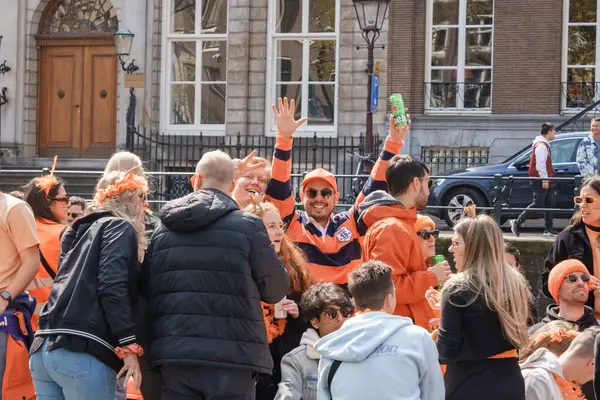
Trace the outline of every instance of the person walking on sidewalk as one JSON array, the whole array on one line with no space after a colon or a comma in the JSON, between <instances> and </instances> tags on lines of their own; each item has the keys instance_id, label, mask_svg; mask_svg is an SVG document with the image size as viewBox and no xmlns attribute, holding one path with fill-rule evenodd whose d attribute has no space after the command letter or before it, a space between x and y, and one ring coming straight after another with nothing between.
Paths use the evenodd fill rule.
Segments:
<instances>
[{"instance_id":1,"label":"person walking on sidewalk","mask_svg":"<svg viewBox=\"0 0 600 400\"><path fill-rule=\"evenodd\" d=\"M541 129L541 134L534 139L533 144L533 151L530 161L528 175L531 177L536 177L545 178L542 181L536 180L529 182L533 191L533 202L521 213L517 219L510 221L511 231L518 237L520 234L520 229L525 221L538 213L531 208L555 208L556 184L550 179L553 175L551 150L550 141L554 140L555 136L555 131L554 126L550 123L543 123ZM542 235L553 237L553 211L545 211L545 229Z\"/></svg>"},{"instance_id":2,"label":"person walking on sidewalk","mask_svg":"<svg viewBox=\"0 0 600 400\"><path fill-rule=\"evenodd\" d=\"M600 144L600 118L595 118L591 120L591 131L590 135L581 141L578 147L576 158L577 163L580 171L580 175L585 179L600 173L598 158L598 151Z\"/></svg>"}]
</instances>

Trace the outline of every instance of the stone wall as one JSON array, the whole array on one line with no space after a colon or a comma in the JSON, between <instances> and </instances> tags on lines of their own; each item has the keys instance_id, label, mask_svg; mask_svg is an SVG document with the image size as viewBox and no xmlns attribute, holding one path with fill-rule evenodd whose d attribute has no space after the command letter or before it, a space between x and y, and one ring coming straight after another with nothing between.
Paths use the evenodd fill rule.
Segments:
<instances>
[{"instance_id":1,"label":"stone wall","mask_svg":"<svg viewBox=\"0 0 600 400\"><path fill-rule=\"evenodd\" d=\"M548 304L553 303L553 300L546 297L542 291L542 282L541 275L545 267L545 260L554 240L545 239L523 238L517 239L506 239L506 241L511 243L520 251L522 258L521 270L529 281L538 317L543 317L546 308ZM443 235L437 241L436 246L438 254L443 254L454 269L454 265L452 256L448 251L452 238L448 235Z\"/></svg>"}]
</instances>

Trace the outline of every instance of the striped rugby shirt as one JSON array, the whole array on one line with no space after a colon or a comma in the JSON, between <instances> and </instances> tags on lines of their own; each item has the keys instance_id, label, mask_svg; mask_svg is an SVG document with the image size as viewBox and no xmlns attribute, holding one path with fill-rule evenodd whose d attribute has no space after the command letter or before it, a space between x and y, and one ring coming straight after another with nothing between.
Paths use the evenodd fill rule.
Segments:
<instances>
[{"instance_id":1,"label":"striped rugby shirt","mask_svg":"<svg viewBox=\"0 0 600 400\"><path fill-rule=\"evenodd\" d=\"M361 244L367 228L358 226L358 210L360 204L368 194L376 190L387 190L387 185L385 181L385 173L389 160L395 155L399 153L403 143L394 142L389 139L385 141L383 150L361 192L350 210L336 214L332 214L327 225L323 230L305 211L296 210L291 178L291 152L293 144L293 139L287 139L277 136L272 167L272 178L269 182L266 193L268 200L275 204L287 226L286 235L303 250L308 260L308 267L312 275L314 282L331 282L346 285L348 274L361 263Z\"/></svg>"}]
</instances>

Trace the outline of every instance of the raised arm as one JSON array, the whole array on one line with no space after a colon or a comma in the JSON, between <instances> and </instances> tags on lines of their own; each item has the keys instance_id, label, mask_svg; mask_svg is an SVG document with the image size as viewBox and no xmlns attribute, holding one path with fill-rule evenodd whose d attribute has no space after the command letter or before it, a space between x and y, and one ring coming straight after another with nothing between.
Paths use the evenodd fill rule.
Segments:
<instances>
[{"instance_id":1,"label":"raised arm","mask_svg":"<svg viewBox=\"0 0 600 400\"><path fill-rule=\"evenodd\" d=\"M279 98L279 112L274 104L272 107L276 121L277 131L277 135L272 166L272 177L268 184L266 193L268 200L274 204L278 209L282 218L286 224L290 224L294 220L295 208L295 199L291 179L291 158L293 143L293 134L308 118L302 118L296 121L294 118L295 106L295 101L292 99L289 103L287 98L283 99Z\"/></svg>"},{"instance_id":2,"label":"raised arm","mask_svg":"<svg viewBox=\"0 0 600 400\"><path fill-rule=\"evenodd\" d=\"M356 199L354 206L354 210L358 210L360 205L366 196L372 192L378 190L382 190L387 191L387 186L385 176L386 169L389 161L393 156L399 153L404 143L404 139L409 131L409 125L396 127L395 125L393 116L390 116L389 125L389 133L384 144L384 147L369 177L365 183L361 192Z\"/></svg>"}]
</instances>

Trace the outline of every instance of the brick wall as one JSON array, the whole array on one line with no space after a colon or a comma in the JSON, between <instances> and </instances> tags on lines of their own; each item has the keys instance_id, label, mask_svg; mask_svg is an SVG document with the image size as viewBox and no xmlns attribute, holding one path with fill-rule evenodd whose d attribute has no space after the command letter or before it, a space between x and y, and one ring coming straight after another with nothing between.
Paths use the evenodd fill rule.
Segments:
<instances>
[{"instance_id":1,"label":"brick wall","mask_svg":"<svg viewBox=\"0 0 600 400\"><path fill-rule=\"evenodd\" d=\"M388 48L387 46L389 72L388 93L401 93L405 99L405 104L413 116L423 114L424 98L424 85L426 30L426 0L414 0L403 2L390 2L389 20L390 30Z\"/></svg>"},{"instance_id":2,"label":"brick wall","mask_svg":"<svg viewBox=\"0 0 600 400\"><path fill-rule=\"evenodd\" d=\"M560 109L561 83L563 0L496 0L494 12L493 77L492 112L500 114L558 114Z\"/></svg>"}]
</instances>

